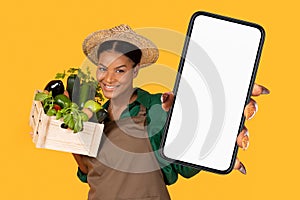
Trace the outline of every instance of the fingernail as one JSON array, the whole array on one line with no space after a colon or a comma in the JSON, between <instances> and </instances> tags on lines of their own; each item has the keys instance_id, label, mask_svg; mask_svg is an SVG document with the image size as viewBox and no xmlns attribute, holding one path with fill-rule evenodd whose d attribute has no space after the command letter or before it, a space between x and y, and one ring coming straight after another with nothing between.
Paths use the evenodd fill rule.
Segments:
<instances>
[{"instance_id":1,"label":"fingernail","mask_svg":"<svg viewBox=\"0 0 300 200\"><path fill-rule=\"evenodd\" d=\"M247 172L245 167L243 163L241 161L240 164L240 168L238 169L242 174L246 175Z\"/></svg>"},{"instance_id":2,"label":"fingernail","mask_svg":"<svg viewBox=\"0 0 300 200\"><path fill-rule=\"evenodd\" d=\"M249 137L250 136L249 133L248 129L245 127L246 131L245 130L244 136L248 136Z\"/></svg>"},{"instance_id":3,"label":"fingernail","mask_svg":"<svg viewBox=\"0 0 300 200\"><path fill-rule=\"evenodd\" d=\"M242 139L241 146L242 144L242 149L245 150L247 150L249 146L249 132L247 128Z\"/></svg>"},{"instance_id":4,"label":"fingernail","mask_svg":"<svg viewBox=\"0 0 300 200\"><path fill-rule=\"evenodd\" d=\"M244 151L248 149L249 145L249 137L248 136L244 136L242 139L242 148Z\"/></svg>"},{"instance_id":5,"label":"fingernail","mask_svg":"<svg viewBox=\"0 0 300 200\"><path fill-rule=\"evenodd\" d=\"M254 103L255 109L251 115L248 119L249 120L253 118L258 110L258 105L255 101Z\"/></svg>"},{"instance_id":6,"label":"fingernail","mask_svg":"<svg viewBox=\"0 0 300 200\"><path fill-rule=\"evenodd\" d=\"M256 112L257 111L253 111L251 115L250 116L249 115L247 119L249 120L253 118L255 116Z\"/></svg>"},{"instance_id":7,"label":"fingernail","mask_svg":"<svg viewBox=\"0 0 300 200\"><path fill-rule=\"evenodd\" d=\"M168 100L169 94L167 93L165 93L161 95L161 101L162 103L166 102L167 98Z\"/></svg>"},{"instance_id":8,"label":"fingernail","mask_svg":"<svg viewBox=\"0 0 300 200\"><path fill-rule=\"evenodd\" d=\"M253 118L258 110L258 105L254 100L254 107L252 106L247 109L248 112L246 116L246 119L249 120Z\"/></svg>"},{"instance_id":9,"label":"fingernail","mask_svg":"<svg viewBox=\"0 0 300 200\"><path fill-rule=\"evenodd\" d=\"M249 108L247 110L246 116L246 120L249 120L254 117L255 113L256 113L254 109L252 108L253 109Z\"/></svg>"},{"instance_id":10,"label":"fingernail","mask_svg":"<svg viewBox=\"0 0 300 200\"><path fill-rule=\"evenodd\" d=\"M269 91L266 87L262 86L261 85L262 89L263 89L261 94L270 94L270 89Z\"/></svg>"},{"instance_id":11,"label":"fingernail","mask_svg":"<svg viewBox=\"0 0 300 200\"><path fill-rule=\"evenodd\" d=\"M258 111L258 106L257 102L254 102L254 104L256 112Z\"/></svg>"}]
</instances>

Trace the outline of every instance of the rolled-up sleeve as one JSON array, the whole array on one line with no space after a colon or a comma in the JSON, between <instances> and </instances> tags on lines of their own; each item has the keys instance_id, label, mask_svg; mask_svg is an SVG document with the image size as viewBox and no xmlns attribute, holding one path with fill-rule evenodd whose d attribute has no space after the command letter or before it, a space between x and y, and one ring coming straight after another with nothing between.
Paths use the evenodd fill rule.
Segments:
<instances>
[{"instance_id":1,"label":"rolled-up sleeve","mask_svg":"<svg viewBox=\"0 0 300 200\"><path fill-rule=\"evenodd\" d=\"M152 148L163 173L165 182L168 186L176 182L178 178L178 173L185 178L190 178L194 176L200 172L200 170L194 168L181 165L173 163L170 163L162 158L159 152L160 150L160 145L162 137L164 131L164 127L167 117L167 112L164 111L161 106L160 95L152 95L150 106L149 105L147 116L148 132Z\"/></svg>"},{"instance_id":2,"label":"rolled-up sleeve","mask_svg":"<svg viewBox=\"0 0 300 200\"><path fill-rule=\"evenodd\" d=\"M199 173L200 171L200 170L190 167L183 166L178 164L174 164L173 163L174 167L178 173L182 176L186 178L190 178Z\"/></svg>"},{"instance_id":3,"label":"rolled-up sleeve","mask_svg":"<svg viewBox=\"0 0 300 200\"><path fill-rule=\"evenodd\" d=\"M87 174L85 174L81 171L79 167L78 166L77 175L81 182L86 183L87 183Z\"/></svg>"}]
</instances>

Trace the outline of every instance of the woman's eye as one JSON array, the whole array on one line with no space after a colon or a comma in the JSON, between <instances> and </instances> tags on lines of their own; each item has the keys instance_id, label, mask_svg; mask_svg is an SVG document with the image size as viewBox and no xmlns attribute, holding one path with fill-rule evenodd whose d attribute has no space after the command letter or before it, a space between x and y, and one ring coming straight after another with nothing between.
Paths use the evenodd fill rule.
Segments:
<instances>
[{"instance_id":1,"label":"woman's eye","mask_svg":"<svg viewBox=\"0 0 300 200\"><path fill-rule=\"evenodd\" d=\"M106 71L106 68L102 67L100 67L99 66L98 71L102 72Z\"/></svg>"},{"instance_id":2,"label":"woman's eye","mask_svg":"<svg viewBox=\"0 0 300 200\"><path fill-rule=\"evenodd\" d=\"M126 70L119 69L115 71L118 73L124 73L125 71Z\"/></svg>"}]
</instances>

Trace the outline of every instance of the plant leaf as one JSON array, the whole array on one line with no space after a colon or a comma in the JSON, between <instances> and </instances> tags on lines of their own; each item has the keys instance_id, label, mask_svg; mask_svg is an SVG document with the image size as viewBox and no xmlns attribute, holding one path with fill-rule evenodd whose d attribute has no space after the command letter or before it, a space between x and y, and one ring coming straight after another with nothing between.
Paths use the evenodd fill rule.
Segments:
<instances>
[{"instance_id":1,"label":"plant leaf","mask_svg":"<svg viewBox=\"0 0 300 200\"><path fill-rule=\"evenodd\" d=\"M69 68L67 72L72 74L78 71L80 69L78 68Z\"/></svg>"},{"instance_id":2,"label":"plant leaf","mask_svg":"<svg viewBox=\"0 0 300 200\"><path fill-rule=\"evenodd\" d=\"M62 117L62 113L59 109L56 114L56 120L58 120Z\"/></svg>"},{"instance_id":3,"label":"plant leaf","mask_svg":"<svg viewBox=\"0 0 300 200\"><path fill-rule=\"evenodd\" d=\"M55 77L55 79L64 79L66 75L65 71L62 73L57 73Z\"/></svg>"},{"instance_id":4,"label":"plant leaf","mask_svg":"<svg viewBox=\"0 0 300 200\"><path fill-rule=\"evenodd\" d=\"M79 124L77 120L74 125L74 133L80 132L78 131L80 130L78 125Z\"/></svg>"},{"instance_id":5,"label":"plant leaf","mask_svg":"<svg viewBox=\"0 0 300 200\"><path fill-rule=\"evenodd\" d=\"M38 92L35 96L34 100L39 101L43 101L48 98L49 98L49 95L45 93L41 92L39 94Z\"/></svg>"},{"instance_id":6,"label":"plant leaf","mask_svg":"<svg viewBox=\"0 0 300 200\"><path fill-rule=\"evenodd\" d=\"M71 120L71 116L72 118L71 114L65 114L64 117L64 123L68 125L70 120Z\"/></svg>"},{"instance_id":7,"label":"plant leaf","mask_svg":"<svg viewBox=\"0 0 300 200\"><path fill-rule=\"evenodd\" d=\"M56 114L56 110L54 109L50 109L47 111L47 115L50 116L54 116Z\"/></svg>"},{"instance_id":8,"label":"plant leaf","mask_svg":"<svg viewBox=\"0 0 300 200\"><path fill-rule=\"evenodd\" d=\"M88 117L86 113L82 112L81 111L80 116L83 122L84 120L84 122L87 121L88 121Z\"/></svg>"},{"instance_id":9,"label":"plant leaf","mask_svg":"<svg viewBox=\"0 0 300 200\"><path fill-rule=\"evenodd\" d=\"M82 130L83 126L83 123L80 117L79 117L77 121L75 122L74 129L74 133L76 133Z\"/></svg>"},{"instance_id":10,"label":"plant leaf","mask_svg":"<svg viewBox=\"0 0 300 200\"><path fill-rule=\"evenodd\" d=\"M72 102L71 107L71 109L76 109L76 111L79 107L76 103Z\"/></svg>"},{"instance_id":11,"label":"plant leaf","mask_svg":"<svg viewBox=\"0 0 300 200\"><path fill-rule=\"evenodd\" d=\"M68 123L69 124L67 124L70 129L74 130L74 127L75 123L72 115L70 115L71 117Z\"/></svg>"}]
</instances>

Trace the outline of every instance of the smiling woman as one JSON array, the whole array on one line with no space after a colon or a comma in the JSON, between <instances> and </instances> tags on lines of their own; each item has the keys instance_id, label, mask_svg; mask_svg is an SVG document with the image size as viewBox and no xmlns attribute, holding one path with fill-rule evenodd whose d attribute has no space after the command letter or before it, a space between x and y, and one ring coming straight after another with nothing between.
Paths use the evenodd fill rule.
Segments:
<instances>
[{"instance_id":1,"label":"smiling woman","mask_svg":"<svg viewBox=\"0 0 300 200\"><path fill-rule=\"evenodd\" d=\"M166 200L170 198L166 185L176 182L179 173L185 177L189 177L193 176L199 172L198 170L169 163L162 159L158 153L164 125L167 115L165 109L161 106L173 99L170 93L170 99L163 98L163 104L161 101L162 94L151 94L139 88L133 88L133 79L137 77L139 69L155 63L158 57L158 49L151 41L135 33L128 25L122 25L108 30L103 30L93 33L87 37L83 44L83 51L91 61L97 65L96 77L102 90L104 95L109 100L102 106L108 110L108 117L104 123L104 133L100 149L96 158L73 154L78 164L78 177L84 182L88 182L90 187L89 195L89 199L162 199Z\"/></svg>"},{"instance_id":2,"label":"smiling woman","mask_svg":"<svg viewBox=\"0 0 300 200\"><path fill-rule=\"evenodd\" d=\"M128 25L121 25L111 29L98 31L93 33L86 38L83 44L83 50L85 54L97 67L96 76L104 95L108 100L103 106L108 112L108 117L104 122L104 130L98 154L96 158L81 155L73 154L78 165L78 171L77 175L82 182L88 182L90 188L88 196L90 200L105 199L105 200L126 199L168 200L170 197L166 186L175 183L180 175L186 178L189 178L199 173L199 170L181 165L168 162L161 158L159 151L164 127L167 117L167 112L173 103L174 95L170 92L162 94L151 94L144 90L133 87L133 79L137 77L139 70L156 62L158 58L158 49L151 41L144 37L135 33ZM237 140L239 147L244 147L242 142L247 136L245 133L246 127L240 134ZM246 172L243 164L237 160L235 168L245 174ZM250 102L246 108L254 104ZM250 112L246 109L245 114ZM255 86L262 88L262 86Z\"/></svg>"}]
</instances>

